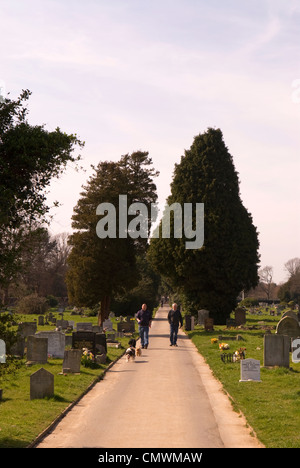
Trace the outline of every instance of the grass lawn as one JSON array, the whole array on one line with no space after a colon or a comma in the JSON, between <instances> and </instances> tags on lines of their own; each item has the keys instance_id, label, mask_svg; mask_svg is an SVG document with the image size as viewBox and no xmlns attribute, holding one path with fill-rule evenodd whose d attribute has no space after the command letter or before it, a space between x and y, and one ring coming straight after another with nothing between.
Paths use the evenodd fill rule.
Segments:
<instances>
[{"instance_id":1,"label":"grass lawn","mask_svg":"<svg viewBox=\"0 0 300 468\"><path fill-rule=\"evenodd\" d=\"M62 375L62 359L49 359L47 364L38 364L28 367L24 365L16 371L15 375L8 375L0 381L0 386L3 390L3 399L0 403L0 448L20 448L27 447L46 428L75 400L82 395L93 382L101 378L107 367L124 353L124 349L128 343L128 337L118 339L123 347L119 349L108 347L107 362L96 369L81 366L80 375L70 374ZM54 397L47 399L30 400L30 375L42 367L54 374ZM74 316L64 313L64 320L75 320L75 323L84 321L96 324L98 318ZM38 317L28 315L20 317L20 321L32 321ZM53 330L53 326L39 326L37 331Z\"/></svg>"},{"instance_id":2,"label":"grass lawn","mask_svg":"<svg viewBox=\"0 0 300 468\"><path fill-rule=\"evenodd\" d=\"M241 334L245 341L226 341L226 338L221 340L228 343L230 348L227 352L233 352L240 347L246 347L246 358L252 358L260 360L261 366L263 366L263 337L265 330L259 328L264 325L275 327L280 318L267 315L260 316L247 314L247 320L246 327L255 327L259 329L246 330L233 328L228 330L221 326L215 326L214 332L205 332L203 327L196 326L192 332L186 332L192 340L211 368L214 374L222 383L224 388L229 394L232 400L233 407L237 410L241 410L263 444L269 448L300 448L299 426L300 422L300 363L297 364L290 362L290 368L267 368L261 367L261 382L239 382L240 376L240 363L222 362L218 342L212 345L211 338L218 338L219 334L226 337ZM274 329L270 332L275 333Z\"/></svg>"},{"instance_id":3,"label":"grass lawn","mask_svg":"<svg viewBox=\"0 0 300 468\"><path fill-rule=\"evenodd\" d=\"M252 315L247 312L247 322L245 326L253 328L247 330L240 328L227 329L223 326L215 326L214 332L205 332L203 327L196 326L194 330L187 333L204 357L214 373L230 396L234 409L242 411L262 443L269 448L300 448L299 426L300 420L300 364L290 363L290 368L261 368L261 382L240 382L240 363L223 362L220 358L219 342L212 344L211 339L223 335L222 341L229 344L231 353L240 347L246 347L246 358L259 359L263 367L263 336L265 331L261 326L272 326L271 332L275 334L275 327L280 318L267 315ZM108 348L108 358L106 364L97 369L81 367L80 375L61 375L62 367L62 359L49 359L46 365L35 365L28 368L24 365L13 375L9 375L0 382L0 386L3 390L3 399L0 403L0 448L15 448L27 447L54 420L96 380L100 379L108 365L122 355L128 342L128 337L121 338L122 349ZM30 400L30 375L41 367L43 367L54 374L54 395L51 399L37 400ZM98 318L73 316L65 312L64 319L79 322L85 321L96 324ZM243 341L226 341L226 337L238 335L243 337ZM32 321L37 316L22 316L20 320ZM39 326L38 331L53 329L53 326Z\"/></svg>"}]
</instances>

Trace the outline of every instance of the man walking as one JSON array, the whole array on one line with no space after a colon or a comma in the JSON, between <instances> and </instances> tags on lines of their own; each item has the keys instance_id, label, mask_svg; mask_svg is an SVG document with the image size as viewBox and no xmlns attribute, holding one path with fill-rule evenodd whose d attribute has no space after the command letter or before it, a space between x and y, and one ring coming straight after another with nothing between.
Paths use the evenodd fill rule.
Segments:
<instances>
[{"instance_id":1,"label":"man walking","mask_svg":"<svg viewBox=\"0 0 300 468\"><path fill-rule=\"evenodd\" d=\"M137 321L139 325L139 331L141 342L141 347L146 349L148 348L149 340L149 328L151 327L152 317L152 313L147 309L147 305L143 304L141 309L137 312L136 317Z\"/></svg>"},{"instance_id":2,"label":"man walking","mask_svg":"<svg viewBox=\"0 0 300 468\"><path fill-rule=\"evenodd\" d=\"M169 311L168 316L168 321L170 325L170 346L178 346L177 343L177 339L179 323L180 323L181 328L183 324L183 321L181 313L176 303L174 303L171 310Z\"/></svg>"}]
</instances>

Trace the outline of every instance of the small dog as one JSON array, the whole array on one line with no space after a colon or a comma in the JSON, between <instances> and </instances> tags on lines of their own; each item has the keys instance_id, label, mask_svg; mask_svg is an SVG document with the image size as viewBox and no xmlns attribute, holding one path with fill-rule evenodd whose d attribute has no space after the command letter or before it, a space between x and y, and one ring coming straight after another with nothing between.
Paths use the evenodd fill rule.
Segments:
<instances>
[{"instance_id":1,"label":"small dog","mask_svg":"<svg viewBox=\"0 0 300 468\"><path fill-rule=\"evenodd\" d=\"M142 354L141 348L139 347L140 348L136 348L136 356L141 356Z\"/></svg>"},{"instance_id":2,"label":"small dog","mask_svg":"<svg viewBox=\"0 0 300 468\"><path fill-rule=\"evenodd\" d=\"M129 362L129 360L135 361L136 352L136 348L135 350L136 344L136 340L134 339L130 339L128 345L129 343L129 346L126 350L125 354L126 358L126 361Z\"/></svg>"}]
</instances>

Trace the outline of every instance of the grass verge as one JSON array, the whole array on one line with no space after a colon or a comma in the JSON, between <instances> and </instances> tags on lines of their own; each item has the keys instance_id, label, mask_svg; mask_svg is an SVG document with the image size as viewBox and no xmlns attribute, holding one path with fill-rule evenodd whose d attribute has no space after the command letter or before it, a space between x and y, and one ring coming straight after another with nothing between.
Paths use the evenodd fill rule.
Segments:
<instances>
[{"instance_id":1,"label":"grass verge","mask_svg":"<svg viewBox=\"0 0 300 468\"><path fill-rule=\"evenodd\" d=\"M274 326L280 318L267 315L257 316L247 314L247 322L245 326L252 329L227 329L223 326L215 326L214 332L205 332L203 328L196 326L194 330L187 333L203 356L217 378L231 397L234 408L239 410L243 413L259 439L268 448L300 448L299 432L300 414L300 364L290 363L289 369L280 367L268 368L263 368L263 337L266 331L262 328L266 325ZM222 341L229 343L230 349L226 352L231 353L241 347L246 347L246 358L253 358L261 361L261 382L239 382L240 376L240 363L222 362L218 342L212 345L211 338L218 338L219 334L223 337ZM243 337L243 341L230 341L225 339L239 334ZM274 328L271 332L275 332Z\"/></svg>"},{"instance_id":2,"label":"grass verge","mask_svg":"<svg viewBox=\"0 0 300 468\"><path fill-rule=\"evenodd\" d=\"M49 359L47 364L38 364L27 367L23 364L14 375L9 375L1 380L0 386L3 390L3 398L0 404L0 448L22 448L27 447L64 411L76 400L82 396L90 385L102 378L107 368L123 354L129 338L119 338L122 348L116 348L108 347L107 362L96 369L81 366L80 374L62 374L62 359ZM42 367L54 374L54 396L46 399L30 400L30 375ZM77 318L77 321L97 322L95 317L84 318ZM45 330L47 327L38 327L38 331ZM31 316L26 316L27 321L33 320Z\"/></svg>"}]
</instances>

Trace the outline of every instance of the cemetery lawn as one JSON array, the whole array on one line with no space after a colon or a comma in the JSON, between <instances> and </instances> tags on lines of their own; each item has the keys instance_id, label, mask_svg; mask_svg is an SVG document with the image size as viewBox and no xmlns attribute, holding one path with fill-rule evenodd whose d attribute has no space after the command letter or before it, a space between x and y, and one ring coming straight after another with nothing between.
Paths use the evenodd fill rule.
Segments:
<instances>
[{"instance_id":1,"label":"cemetery lawn","mask_svg":"<svg viewBox=\"0 0 300 468\"><path fill-rule=\"evenodd\" d=\"M231 402L235 411L241 411L261 442L268 448L300 448L299 432L300 414L300 363L295 364L290 361L290 368L277 367L273 368L263 368L263 337L266 330L261 327L268 326L272 327L271 333L275 333L276 324L281 317L275 317L268 315L253 315L247 312L245 327L255 327L255 329L232 328L228 329L224 326L215 326L214 332L205 332L204 327L196 326L194 330L187 333L203 356L213 372L214 376L222 383L225 391L229 394ZM211 343L212 338L218 338L219 334L223 337L222 342L229 343L230 349L222 352L232 353L241 347L246 347L246 358L252 358L260 360L261 367L260 372L261 382L239 382L240 376L240 362L222 362L220 357L219 342ZM225 337L232 336L241 335L245 341L226 341Z\"/></svg>"},{"instance_id":2,"label":"cemetery lawn","mask_svg":"<svg viewBox=\"0 0 300 468\"><path fill-rule=\"evenodd\" d=\"M0 448L26 448L73 402L83 395L88 387L96 381L101 379L107 367L124 353L129 337L118 338L122 345L120 349L108 347L107 362L96 369L81 366L80 375L71 374L61 375L63 359L48 359L48 364L37 364L26 368L24 359L22 365L14 375L9 374L0 381L0 386L3 390L3 398L0 402ZM53 398L30 400L30 375L42 367L54 374L54 394ZM84 321L96 323L97 317L69 317L65 312L64 316L67 320ZM44 331L53 327L39 326L37 331ZM38 317L26 314L26 322Z\"/></svg>"}]
</instances>

